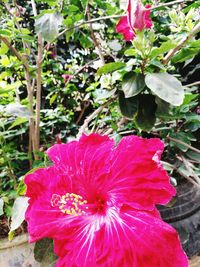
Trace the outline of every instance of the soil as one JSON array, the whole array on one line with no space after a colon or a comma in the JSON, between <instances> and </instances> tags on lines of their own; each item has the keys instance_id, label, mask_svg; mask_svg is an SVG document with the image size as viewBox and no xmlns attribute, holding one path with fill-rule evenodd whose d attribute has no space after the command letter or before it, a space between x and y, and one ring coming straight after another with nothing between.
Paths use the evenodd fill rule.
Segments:
<instances>
[{"instance_id":1,"label":"soil","mask_svg":"<svg viewBox=\"0 0 200 267\"><path fill-rule=\"evenodd\" d=\"M9 224L10 226L9 221L5 216L1 216L0 219L0 239L5 238L9 237L8 236L9 230L10 230L9 226ZM24 221L21 226L17 229L15 231L15 235L13 236L17 236L23 233L26 233L27 231L27 223Z\"/></svg>"}]
</instances>

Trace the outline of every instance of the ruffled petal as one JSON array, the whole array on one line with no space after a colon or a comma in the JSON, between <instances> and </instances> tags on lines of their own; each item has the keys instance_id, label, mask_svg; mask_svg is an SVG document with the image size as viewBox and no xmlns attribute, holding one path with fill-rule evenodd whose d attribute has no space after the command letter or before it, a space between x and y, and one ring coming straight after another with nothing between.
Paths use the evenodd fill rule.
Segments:
<instances>
[{"instance_id":1,"label":"ruffled petal","mask_svg":"<svg viewBox=\"0 0 200 267\"><path fill-rule=\"evenodd\" d=\"M106 136L102 136L98 134L92 134L88 136L84 135L80 138L79 142L71 142L67 144L59 144L55 145L48 150L47 153L50 158L54 163L57 168L60 169L60 173L66 175L70 181L71 187L70 193L72 192L82 196L85 198L89 199L92 192L96 194L96 188L101 189L104 185L104 178L109 171L109 164L108 160L110 157L112 150L114 146L114 141L110 139Z\"/></svg>"},{"instance_id":2,"label":"ruffled petal","mask_svg":"<svg viewBox=\"0 0 200 267\"><path fill-rule=\"evenodd\" d=\"M111 170L109 181L110 189L108 190L112 197L113 198L120 203L128 203L135 208L142 209L152 209L157 204L166 204L176 193L175 189L169 182L169 177L167 173L163 168L159 160L164 147L162 142L158 139L145 139L135 136L129 136L123 138L113 153L112 157Z\"/></svg>"},{"instance_id":3,"label":"ruffled petal","mask_svg":"<svg viewBox=\"0 0 200 267\"><path fill-rule=\"evenodd\" d=\"M58 239L55 243L56 252L59 256L59 260L56 267L94 267L118 267L122 266L129 267L178 267L188 267L188 262L187 258L182 248L177 233L173 228L150 213L131 210L122 209L119 216L119 214L113 215L112 220L106 222L100 229L101 230L95 232L89 243L86 236L82 237L79 230L76 235L72 236L74 241L67 239L63 239L61 243Z\"/></svg>"}]
</instances>

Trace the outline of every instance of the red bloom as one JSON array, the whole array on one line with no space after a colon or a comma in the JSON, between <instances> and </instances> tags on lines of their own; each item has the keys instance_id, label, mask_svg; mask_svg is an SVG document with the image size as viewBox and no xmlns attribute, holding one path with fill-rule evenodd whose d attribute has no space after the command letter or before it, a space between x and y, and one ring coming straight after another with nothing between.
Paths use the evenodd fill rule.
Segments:
<instances>
[{"instance_id":1,"label":"red bloom","mask_svg":"<svg viewBox=\"0 0 200 267\"><path fill-rule=\"evenodd\" d=\"M134 39L135 35L135 29L137 29L141 31L145 28L151 28L152 26L152 21L149 17L151 11L146 9L152 7L149 5L143 6L140 0L129 0L127 12L127 16L122 17L116 26L116 31L119 33L123 34L126 41L130 41Z\"/></svg>"},{"instance_id":2,"label":"red bloom","mask_svg":"<svg viewBox=\"0 0 200 267\"><path fill-rule=\"evenodd\" d=\"M181 247L176 231L170 226L161 220L155 205L167 203L175 193L175 189L170 185L168 175L159 162L163 147L162 142L158 139L144 139L134 136L124 137L116 148L113 140L106 136L92 134L88 136L84 135L77 141L73 141L67 144L57 144L50 148L47 153L55 165L50 167L39 169L25 177L27 188L26 196L30 198L26 217L31 242L45 237L54 238L55 251L59 257L56 267L169 267L184 267L188 266L186 257Z\"/></svg>"}]
</instances>

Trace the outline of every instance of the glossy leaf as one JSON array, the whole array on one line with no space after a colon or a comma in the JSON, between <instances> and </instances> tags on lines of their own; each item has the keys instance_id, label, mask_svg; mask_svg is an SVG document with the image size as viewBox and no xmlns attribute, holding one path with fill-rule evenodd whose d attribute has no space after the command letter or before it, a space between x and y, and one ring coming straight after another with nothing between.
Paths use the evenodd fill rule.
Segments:
<instances>
[{"instance_id":1,"label":"glossy leaf","mask_svg":"<svg viewBox=\"0 0 200 267\"><path fill-rule=\"evenodd\" d=\"M178 106L182 104L184 99L184 90L180 81L172 75L171 75L167 73L148 73L145 78L145 82L148 88L156 95L165 101L175 106Z\"/></svg>"},{"instance_id":2,"label":"glossy leaf","mask_svg":"<svg viewBox=\"0 0 200 267\"><path fill-rule=\"evenodd\" d=\"M122 91L124 92L125 98L129 98L134 96L138 94L143 90L145 86L144 77L142 74L136 74L132 72L128 72L123 78L122 85Z\"/></svg>"},{"instance_id":3,"label":"glossy leaf","mask_svg":"<svg viewBox=\"0 0 200 267\"><path fill-rule=\"evenodd\" d=\"M136 125L137 125L139 129L146 131L150 131L154 125L156 120L156 118L155 114L157 106L155 102L155 96L149 95L140 95L139 98L139 104L138 111L137 115L135 119Z\"/></svg>"},{"instance_id":4,"label":"glossy leaf","mask_svg":"<svg viewBox=\"0 0 200 267\"><path fill-rule=\"evenodd\" d=\"M123 115L128 118L132 118L136 115L138 108L138 98L136 97L125 98L125 96L123 92L121 90L119 93L119 104L122 115Z\"/></svg>"},{"instance_id":5,"label":"glossy leaf","mask_svg":"<svg viewBox=\"0 0 200 267\"><path fill-rule=\"evenodd\" d=\"M100 75L112 72L122 68L126 66L126 64L122 62L110 62L112 63L108 63L98 69L97 74Z\"/></svg>"}]
</instances>

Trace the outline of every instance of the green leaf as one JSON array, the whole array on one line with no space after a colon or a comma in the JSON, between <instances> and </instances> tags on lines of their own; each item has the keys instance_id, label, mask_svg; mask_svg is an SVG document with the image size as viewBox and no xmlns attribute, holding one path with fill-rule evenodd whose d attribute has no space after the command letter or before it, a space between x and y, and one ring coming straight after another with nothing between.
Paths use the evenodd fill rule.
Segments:
<instances>
[{"instance_id":1,"label":"green leaf","mask_svg":"<svg viewBox=\"0 0 200 267\"><path fill-rule=\"evenodd\" d=\"M108 63L98 69L97 74L100 75L112 72L122 68L126 66L126 64L121 62L110 62L112 63Z\"/></svg>"},{"instance_id":2,"label":"green leaf","mask_svg":"<svg viewBox=\"0 0 200 267\"><path fill-rule=\"evenodd\" d=\"M132 118L136 115L138 108L138 98L136 97L125 98L125 96L123 92L121 90L119 93L119 104L122 115L123 115L128 118Z\"/></svg>"},{"instance_id":3,"label":"green leaf","mask_svg":"<svg viewBox=\"0 0 200 267\"><path fill-rule=\"evenodd\" d=\"M162 117L162 115L168 115L169 113L170 108L170 104L158 97L157 98L156 96L155 101L157 105L156 115L160 117Z\"/></svg>"},{"instance_id":4,"label":"green leaf","mask_svg":"<svg viewBox=\"0 0 200 267\"><path fill-rule=\"evenodd\" d=\"M127 49L124 53L125 56L136 56L137 54L136 50L134 49Z\"/></svg>"},{"instance_id":5,"label":"green leaf","mask_svg":"<svg viewBox=\"0 0 200 267\"><path fill-rule=\"evenodd\" d=\"M24 182L24 179L20 180L20 181L17 188L17 194L20 196L24 196L24 195L26 191L26 186Z\"/></svg>"},{"instance_id":6,"label":"green leaf","mask_svg":"<svg viewBox=\"0 0 200 267\"><path fill-rule=\"evenodd\" d=\"M151 52L150 55L151 58L156 57L163 54L167 52L175 47L176 47L177 44L178 43L172 40L169 40L165 42L161 44L162 45L158 48L156 48L154 47Z\"/></svg>"},{"instance_id":7,"label":"green leaf","mask_svg":"<svg viewBox=\"0 0 200 267\"><path fill-rule=\"evenodd\" d=\"M8 52L9 48L7 47L5 43L2 42L1 44L0 51L0 55L4 55Z\"/></svg>"},{"instance_id":8,"label":"green leaf","mask_svg":"<svg viewBox=\"0 0 200 267\"><path fill-rule=\"evenodd\" d=\"M57 37L59 32L59 28L62 23L63 19L62 15L58 13L46 13L39 17L35 20L35 29L37 34L41 33L44 40L48 42L50 42L54 41L56 37Z\"/></svg>"},{"instance_id":9,"label":"green leaf","mask_svg":"<svg viewBox=\"0 0 200 267\"><path fill-rule=\"evenodd\" d=\"M181 51L171 58L171 61L174 63L183 62L191 58L192 58L200 52L200 48L199 47L197 48L183 48Z\"/></svg>"},{"instance_id":10,"label":"green leaf","mask_svg":"<svg viewBox=\"0 0 200 267\"><path fill-rule=\"evenodd\" d=\"M10 31L5 29L1 29L0 31L0 35L5 36L11 36L11 32Z\"/></svg>"},{"instance_id":11,"label":"green leaf","mask_svg":"<svg viewBox=\"0 0 200 267\"><path fill-rule=\"evenodd\" d=\"M125 98L129 98L134 96L138 94L144 89L145 85L144 79L144 75L140 74L136 74L132 72L128 72L130 73L125 74L123 78L122 85L122 89L120 89L124 92Z\"/></svg>"},{"instance_id":12,"label":"green leaf","mask_svg":"<svg viewBox=\"0 0 200 267\"><path fill-rule=\"evenodd\" d=\"M184 95L184 90L179 80L172 75L171 75L167 73L150 73L146 75L145 80L147 87L156 95L165 101L175 106L179 106L183 103Z\"/></svg>"},{"instance_id":13,"label":"green leaf","mask_svg":"<svg viewBox=\"0 0 200 267\"><path fill-rule=\"evenodd\" d=\"M46 238L41 240L37 242L36 243L34 249L34 254L35 260L41 263L42 263L43 266L55 266L53 265L57 259L57 257L54 253L54 249L53 240Z\"/></svg>"},{"instance_id":14,"label":"green leaf","mask_svg":"<svg viewBox=\"0 0 200 267\"><path fill-rule=\"evenodd\" d=\"M12 124L8 129L9 130L15 127L24 123L28 121L28 118L26 118L18 117Z\"/></svg>"},{"instance_id":15,"label":"green leaf","mask_svg":"<svg viewBox=\"0 0 200 267\"><path fill-rule=\"evenodd\" d=\"M150 131L154 125L156 120L156 118L155 114L157 106L155 102L155 96L149 95L140 95L139 98L139 106L137 115L135 119L135 122L138 128L145 131Z\"/></svg>"}]
</instances>

